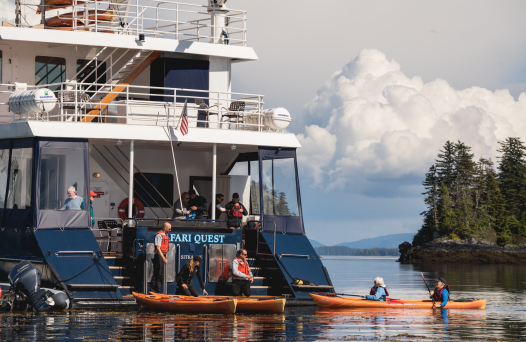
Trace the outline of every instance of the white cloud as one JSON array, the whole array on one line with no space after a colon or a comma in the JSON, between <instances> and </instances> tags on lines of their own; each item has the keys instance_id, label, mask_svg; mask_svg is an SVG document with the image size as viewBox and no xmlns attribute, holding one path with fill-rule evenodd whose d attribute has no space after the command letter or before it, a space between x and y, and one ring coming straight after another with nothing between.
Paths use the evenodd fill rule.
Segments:
<instances>
[{"instance_id":1,"label":"white cloud","mask_svg":"<svg viewBox=\"0 0 526 342\"><path fill-rule=\"evenodd\" d=\"M417 195L420 191L409 183L394 181L402 178L420 182L446 140L460 140L471 146L476 156L496 158L497 142L511 136L526 138L526 93L521 94L517 101L505 90L492 91L478 87L456 90L441 78L425 84L419 76L409 78L400 69L400 65L394 60L389 61L381 51L366 48L354 59L333 75L306 106L306 122L313 122L317 124L306 127L305 133L298 136L303 146L299 153L303 160L301 164L313 180L314 185L340 189L344 188L363 193L387 192L385 187L395 187L409 195ZM378 188L379 182L384 185L383 191Z\"/></svg>"},{"instance_id":2,"label":"white cloud","mask_svg":"<svg viewBox=\"0 0 526 342\"><path fill-rule=\"evenodd\" d=\"M15 5L14 1L6 0L0 0L0 9L1 7L0 14L0 20L2 21L6 21L12 24L14 24L15 20Z\"/></svg>"}]
</instances>

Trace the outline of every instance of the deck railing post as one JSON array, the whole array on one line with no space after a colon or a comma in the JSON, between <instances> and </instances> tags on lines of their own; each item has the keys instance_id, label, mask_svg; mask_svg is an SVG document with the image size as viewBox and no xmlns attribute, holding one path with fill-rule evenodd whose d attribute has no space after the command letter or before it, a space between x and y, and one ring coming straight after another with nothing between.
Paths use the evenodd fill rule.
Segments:
<instances>
[{"instance_id":1,"label":"deck railing post","mask_svg":"<svg viewBox=\"0 0 526 342\"><path fill-rule=\"evenodd\" d=\"M133 196L134 172L134 140L130 140L130 157L129 178L129 195L128 200L129 198L128 209L128 218L132 219L133 215L133 205L134 201Z\"/></svg>"},{"instance_id":2,"label":"deck railing post","mask_svg":"<svg viewBox=\"0 0 526 342\"><path fill-rule=\"evenodd\" d=\"M148 273L147 264L147 260L144 261L143 280L143 292L144 294L148 294Z\"/></svg>"},{"instance_id":3,"label":"deck railing post","mask_svg":"<svg viewBox=\"0 0 526 342\"><path fill-rule=\"evenodd\" d=\"M163 265L164 269L163 280L163 294L167 294L167 263L164 263Z\"/></svg>"}]
</instances>

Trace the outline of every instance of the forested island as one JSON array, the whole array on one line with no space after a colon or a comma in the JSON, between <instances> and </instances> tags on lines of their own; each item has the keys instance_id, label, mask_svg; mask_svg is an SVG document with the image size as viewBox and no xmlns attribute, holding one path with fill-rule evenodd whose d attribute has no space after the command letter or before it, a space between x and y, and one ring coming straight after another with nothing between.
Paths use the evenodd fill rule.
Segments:
<instances>
[{"instance_id":1,"label":"forested island","mask_svg":"<svg viewBox=\"0 0 526 342\"><path fill-rule=\"evenodd\" d=\"M400 244L401 262L411 262L454 259L458 261L502 262L521 262L526 259L526 184L526 147L520 138L511 137L497 143L500 155L496 164L490 159L480 158L476 160L471 148L462 142L447 141L438 154L435 162L429 169L423 180L426 209L422 214L424 223L413 239L412 247L409 243Z\"/></svg>"},{"instance_id":2,"label":"forested island","mask_svg":"<svg viewBox=\"0 0 526 342\"><path fill-rule=\"evenodd\" d=\"M364 249L352 248L345 246L323 246L319 247L315 247L315 251L316 251L318 255L325 255L348 256L399 256L399 252L397 248L370 248Z\"/></svg>"}]
</instances>

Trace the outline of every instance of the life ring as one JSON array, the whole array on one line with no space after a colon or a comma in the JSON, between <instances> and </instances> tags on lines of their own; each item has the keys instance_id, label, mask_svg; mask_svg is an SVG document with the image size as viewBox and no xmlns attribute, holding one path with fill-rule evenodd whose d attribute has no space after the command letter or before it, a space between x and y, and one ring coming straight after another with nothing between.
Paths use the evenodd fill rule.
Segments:
<instances>
[{"instance_id":1,"label":"life ring","mask_svg":"<svg viewBox=\"0 0 526 342\"><path fill-rule=\"evenodd\" d=\"M144 208L144 206L140 200L136 198L134 198L134 202L132 208L133 217L136 218L143 218L145 213ZM129 198L125 198L120 204L118 208L118 211L119 217L123 220L127 219L127 213L129 202Z\"/></svg>"}]
</instances>

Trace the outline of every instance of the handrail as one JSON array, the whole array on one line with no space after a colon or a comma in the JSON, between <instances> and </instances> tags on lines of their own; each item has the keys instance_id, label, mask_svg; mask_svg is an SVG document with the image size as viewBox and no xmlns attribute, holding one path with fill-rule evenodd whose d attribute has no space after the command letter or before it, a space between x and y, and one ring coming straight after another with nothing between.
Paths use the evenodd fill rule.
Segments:
<instances>
[{"instance_id":1,"label":"handrail","mask_svg":"<svg viewBox=\"0 0 526 342\"><path fill-rule=\"evenodd\" d=\"M275 251L276 245L276 236L277 226L275 222L273 221L263 221L255 220L246 221L248 225L248 222L267 223L273 223L274 225L274 232L273 239L274 237L273 248L273 255L277 254L276 253ZM259 244L259 233L262 232L262 226L258 231L257 241ZM260 246L256 245L256 253L257 255L258 247Z\"/></svg>"},{"instance_id":2,"label":"handrail","mask_svg":"<svg viewBox=\"0 0 526 342\"><path fill-rule=\"evenodd\" d=\"M308 255L291 254L282 254L278 256L280 257L278 258L287 257L300 257L310 259L310 256Z\"/></svg>"}]
</instances>

